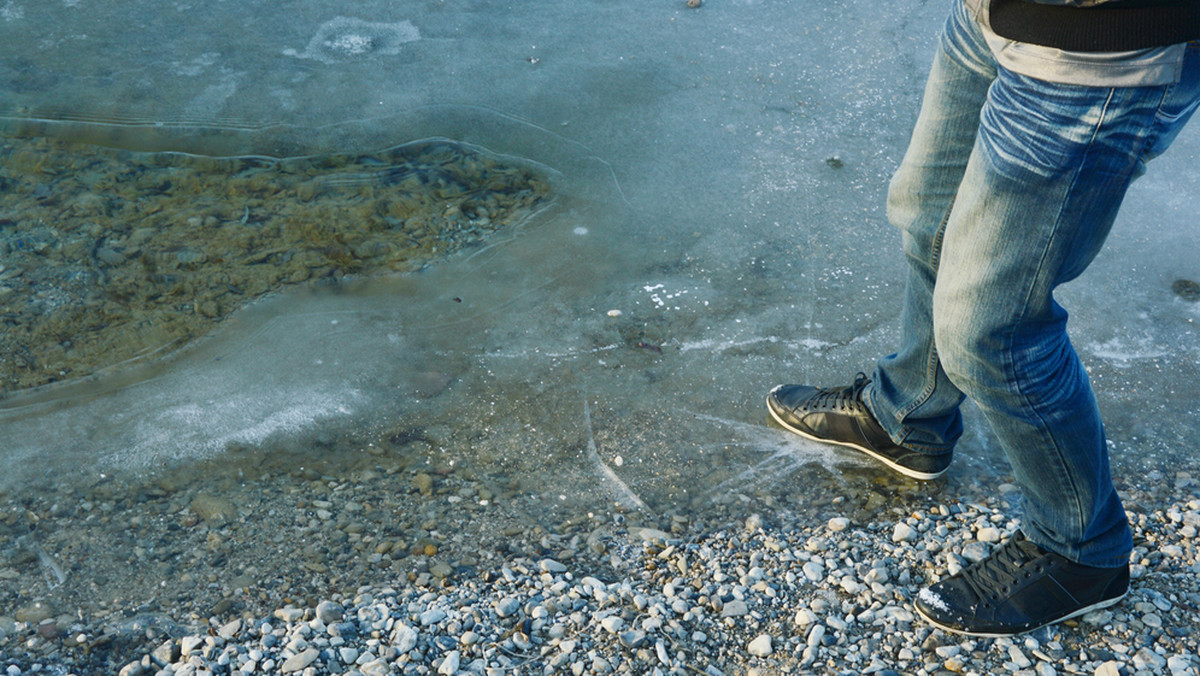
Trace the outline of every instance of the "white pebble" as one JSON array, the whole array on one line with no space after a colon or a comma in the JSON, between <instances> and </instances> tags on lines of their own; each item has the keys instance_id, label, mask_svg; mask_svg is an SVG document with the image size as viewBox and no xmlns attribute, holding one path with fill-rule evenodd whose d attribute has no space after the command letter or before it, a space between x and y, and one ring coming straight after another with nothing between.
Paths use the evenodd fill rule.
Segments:
<instances>
[{"instance_id":1,"label":"white pebble","mask_svg":"<svg viewBox=\"0 0 1200 676\"><path fill-rule=\"evenodd\" d=\"M544 572L553 573L561 573L566 571L567 567L563 564L553 559L546 558L539 561L539 566Z\"/></svg>"},{"instance_id":2,"label":"white pebble","mask_svg":"<svg viewBox=\"0 0 1200 676\"><path fill-rule=\"evenodd\" d=\"M892 540L896 542L905 542L910 541L916 538L916 531L909 526L904 521L896 524L893 531Z\"/></svg>"},{"instance_id":3,"label":"white pebble","mask_svg":"<svg viewBox=\"0 0 1200 676\"><path fill-rule=\"evenodd\" d=\"M850 519L843 517L834 517L829 520L827 527L831 532L840 532L845 530L849 527Z\"/></svg>"},{"instance_id":4,"label":"white pebble","mask_svg":"<svg viewBox=\"0 0 1200 676\"><path fill-rule=\"evenodd\" d=\"M1000 542L1001 536L1000 532L997 528L991 527L985 527L979 529L976 534L976 539L981 542L992 543Z\"/></svg>"},{"instance_id":5,"label":"white pebble","mask_svg":"<svg viewBox=\"0 0 1200 676\"><path fill-rule=\"evenodd\" d=\"M750 642L747 649L750 654L759 657L767 657L773 653L772 639L770 635L766 634L761 634Z\"/></svg>"},{"instance_id":6,"label":"white pebble","mask_svg":"<svg viewBox=\"0 0 1200 676\"><path fill-rule=\"evenodd\" d=\"M460 655L459 651L455 650L449 652L444 659L438 669L438 673L447 676L454 676L458 671L460 663Z\"/></svg>"},{"instance_id":7,"label":"white pebble","mask_svg":"<svg viewBox=\"0 0 1200 676\"><path fill-rule=\"evenodd\" d=\"M810 630L806 640L807 645L814 648L819 645L823 638L825 633L825 629L824 624L814 624Z\"/></svg>"},{"instance_id":8,"label":"white pebble","mask_svg":"<svg viewBox=\"0 0 1200 676\"><path fill-rule=\"evenodd\" d=\"M609 616L601 620L601 626L607 631L612 634L617 634L624 628L625 624L624 620L618 616Z\"/></svg>"}]
</instances>

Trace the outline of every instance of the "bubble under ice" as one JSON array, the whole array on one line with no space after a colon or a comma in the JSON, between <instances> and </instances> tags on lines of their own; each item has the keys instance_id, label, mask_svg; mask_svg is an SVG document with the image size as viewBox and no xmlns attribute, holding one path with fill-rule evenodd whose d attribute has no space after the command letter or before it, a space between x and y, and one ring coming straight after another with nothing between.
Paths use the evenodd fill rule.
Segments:
<instances>
[{"instance_id":1,"label":"bubble under ice","mask_svg":"<svg viewBox=\"0 0 1200 676\"><path fill-rule=\"evenodd\" d=\"M420 32L409 20L393 23L370 22L355 18L339 16L324 23L310 41L302 53L288 48L284 53L298 58L315 60L330 64L373 57L399 54L403 45L420 39Z\"/></svg>"}]
</instances>

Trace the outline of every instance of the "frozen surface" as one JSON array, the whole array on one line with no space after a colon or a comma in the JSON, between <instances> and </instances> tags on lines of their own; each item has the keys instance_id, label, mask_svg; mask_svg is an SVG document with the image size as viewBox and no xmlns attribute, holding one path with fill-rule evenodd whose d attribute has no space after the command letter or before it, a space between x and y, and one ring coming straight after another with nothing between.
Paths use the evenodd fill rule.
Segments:
<instances>
[{"instance_id":1,"label":"frozen surface","mask_svg":"<svg viewBox=\"0 0 1200 676\"><path fill-rule=\"evenodd\" d=\"M778 3L711 0L695 11L680 2L603 1L297 3L52 0L0 0L0 123L6 131L51 134L132 148L282 155L380 148L440 135L542 163L557 175L561 199L553 210L492 247L412 275L330 291L286 293L240 313L209 340L159 367L0 402L0 488L17 492L70 477L143 471L224 453L232 445L321 449L334 437L371 444L417 428L445 458L537 476L547 495L658 510L758 491L796 493L809 473L872 472L846 454L802 442L766 425L762 397L778 381L846 382L893 346L902 285L898 236L883 217L885 184L904 150L945 2ZM1200 306L1171 294L1175 279L1200 279L1200 130L1193 125L1133 189L1108 247L1090 271L1061 293L1078 347L1095 378L1119 474L1195 463ZM1008 470L975 415L950 482L999 479Z\"/></svg>"}]
</instances>

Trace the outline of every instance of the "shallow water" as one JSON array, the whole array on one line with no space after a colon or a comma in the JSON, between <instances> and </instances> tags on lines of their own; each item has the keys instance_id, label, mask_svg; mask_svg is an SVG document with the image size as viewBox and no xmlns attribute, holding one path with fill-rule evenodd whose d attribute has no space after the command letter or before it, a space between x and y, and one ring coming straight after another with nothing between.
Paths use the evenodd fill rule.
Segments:
<instances>
[{"instance_id":1,"label":"shallow water","mask_svg":"<svg viewBox=\"0 0 1200 676\"><path fill-rule=\"evenodd\" d=\"M747 1L701 5L529 2L510 7L364 3L351 18L330 4L312 3L285 19L257 16L250 2L208 11L186 4L5 2L0 31L16 48L0 56L0 124L8 134L68 139L135 151L284 157L372 151L427 138L447 138L546 170L554 197L552 207L477 246L415 271L282 290L234 313L186 349L96 377L0 400L0 490L18 531L26 510L60 529L108 504L128 518L149 503L175 521L199 491L229 496L243 508L240 519L267 533L274 527L256 508L258 484L285 495L361 484L360 500L386 499L418 472L438 477L463 471L496 490L525 522L633 512L651 521L765 513L806 518L853 503L873 512L931 499L979 499L1005 480L1008 468L978 414L968 411L969 431L947 480L923 487L895 480L848 454L793 438L766 424L764 394L778 381L846 382L894 346L902 281L898 237L882 213L887 179L904 149L943 8L940 3L832 3L804 10ZM1108 420L1116 473L1128 481L1195 462L1200 305L1173 289L1200 276L1197 260L1200 133L1194 125L1134 188L1109 245L1092 270L1060 293ZM42 584L37 559L11 543L2 562L30 590ZM87 526L110 555L140 545L102 530L102 513ZM78 559L71 580L92 574L66 534L58 550ZM429 509L467 510L430 494ZM270 508L296 511L308 509L290 497ZM128 25L142 26L137 40L120 40ZM77 59L84 46L104 58Z\"/></svg>"},{"instance_id":2,"label":"shallow water","mask_svg":"<svg viewBox=\"0 0 1200 676\"><path fill-rule=\"evenodd\" d=\"M466 247L478 247L499 231L508 237L522 222L550 204L549 185L534 169L444 140L423 141L361 155L318 155L294 158L248 157L213 158L175 153L125 153L84 145L13 137L0 146L0 215L0 249L5 255L0 292L8 306L0 344L0 393L89 377L148 355L179 349L214 330L221 319L268 294L299 283L337 283L347 276L368 277L384 272L413 271Z\"/></svg>"}]
</instances>

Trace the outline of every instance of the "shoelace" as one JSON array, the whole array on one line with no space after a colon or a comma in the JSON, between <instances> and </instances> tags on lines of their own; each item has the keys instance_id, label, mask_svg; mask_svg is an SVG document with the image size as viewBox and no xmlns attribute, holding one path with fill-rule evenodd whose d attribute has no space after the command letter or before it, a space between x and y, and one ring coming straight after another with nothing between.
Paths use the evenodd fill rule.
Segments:
<instances>
[{"instance_id":1,"label":"shoelace","mask_svg":"<svg viewBox=\"0 0 1200 676\"><path fill-rule=\"evenodd\" d=\"M1047 555L1022 535L1017 535L997 549L987 558L969 567L963 574L964 579L985 605L990 605L993 601L1007 597L1017 581L1042 572L1045 568L1048 561Z\"/></svg>"},{"instance_id":2,"label":"shoelace","mask_svg":"<svg viewBox=\"0 0 1200 676\"><path fill-rule=\"evenodd\" d=\"M861 400L861 393L871 381L863 372L859 372L850 386L842 388L822 388L805 403L804 407L808 410L831 410L842 411L853 410L862 405Z\"/></svg>"}]
</instances>

